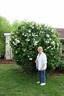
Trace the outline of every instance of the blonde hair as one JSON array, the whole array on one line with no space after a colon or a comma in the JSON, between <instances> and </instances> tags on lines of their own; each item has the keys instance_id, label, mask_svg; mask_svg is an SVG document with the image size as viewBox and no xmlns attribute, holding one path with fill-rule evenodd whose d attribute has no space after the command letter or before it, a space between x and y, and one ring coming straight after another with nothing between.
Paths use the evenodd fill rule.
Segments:
<instances>
[{"instance_id":1,"label":"blonde hair","mask_svg":"<svg viewBox=\"0 0 64 96\"><path fill-rule=\"evenodd\" d=\"M39 46L38 49L41 49L43 52L43 47L41 46Z\"/></svg>"}]
</instances>

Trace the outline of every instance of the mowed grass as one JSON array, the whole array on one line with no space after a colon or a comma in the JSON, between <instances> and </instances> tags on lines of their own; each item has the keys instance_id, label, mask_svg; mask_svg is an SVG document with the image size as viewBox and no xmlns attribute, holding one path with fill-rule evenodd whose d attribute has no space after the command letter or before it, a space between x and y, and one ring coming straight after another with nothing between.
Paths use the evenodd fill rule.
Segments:
<instances>
[{"instance_id":1,"label":"mowed grass","mask_svg":"<svg viewBox=\"0 0 64 96\"><path fill-rule=\"evenodd\" d=\"M47 84L45 86L41 86L38 84L36 84L38 76L37 78L37 75L30 75L23 73L18 70L18 66L14 64L0 64L0 96L64 96L64 77L63 75L59 76L51 77L47 76Z\"/></svg>"}]
</instances>

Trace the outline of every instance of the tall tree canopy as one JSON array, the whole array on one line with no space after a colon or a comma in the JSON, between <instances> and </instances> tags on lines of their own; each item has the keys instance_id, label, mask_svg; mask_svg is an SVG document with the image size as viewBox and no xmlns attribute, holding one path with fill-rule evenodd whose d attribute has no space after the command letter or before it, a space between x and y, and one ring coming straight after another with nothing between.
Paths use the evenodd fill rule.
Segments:
<instances>
[{"instance_id":1,"label":"tall tree canopy","mask_svg":"<svg viewBox=\"0 0 64 96\"><path fill-rule=\"evenodd\" d=\"M1 16L0 17L0 58L3 54L4 56L5 48L5 42L4 33L7 32L11 32L12 28L10 24L6 18Z\"/></svg>"}]
</instances>

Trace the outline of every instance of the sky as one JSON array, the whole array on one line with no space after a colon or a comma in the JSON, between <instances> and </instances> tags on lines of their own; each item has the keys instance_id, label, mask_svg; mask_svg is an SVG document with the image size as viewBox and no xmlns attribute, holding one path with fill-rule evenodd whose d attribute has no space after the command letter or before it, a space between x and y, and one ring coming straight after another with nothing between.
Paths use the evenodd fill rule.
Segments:
<instances>
[{"instance_id":1,"label":"sky","mask_svg":"<svg viewBox=\"0 0 64 96\"><path fill-rule=\"evenodd\" d=\"M12 23L16 20L21 21L25 20L28 21L34 21L34 22L46 24L51 26L54 27L60 28L64 28L64 0L0 0L0 16L4 16L7 20L9 20L10 23Z\"/></svg>"}]
</instances>

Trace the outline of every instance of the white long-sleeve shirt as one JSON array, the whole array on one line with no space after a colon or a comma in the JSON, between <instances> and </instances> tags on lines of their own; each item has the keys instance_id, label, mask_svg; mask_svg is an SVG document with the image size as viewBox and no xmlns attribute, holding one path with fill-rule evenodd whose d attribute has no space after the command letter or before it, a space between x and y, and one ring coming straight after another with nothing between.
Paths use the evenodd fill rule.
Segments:
<instances>
[{"instance_id":1,"label":"white long-sleeve shirt","mask_svg":"<svg viewBox=\"0 0 64 96\"><path fill-rule=\"evenodd\" d=\"M38 53L36 61L36 66L38 70L45 70L47 67L47 58L45 53L43 52L39 55Z\"/></svg>"}]
</instances>

